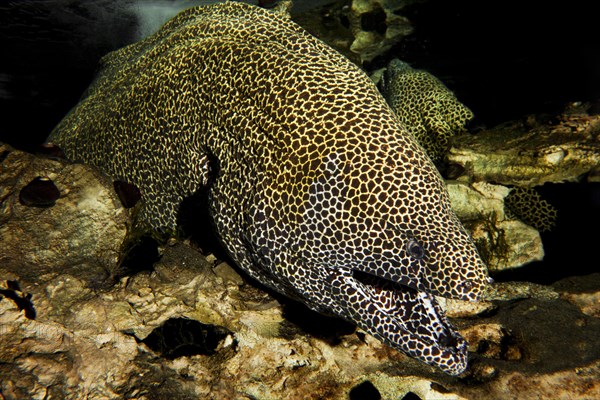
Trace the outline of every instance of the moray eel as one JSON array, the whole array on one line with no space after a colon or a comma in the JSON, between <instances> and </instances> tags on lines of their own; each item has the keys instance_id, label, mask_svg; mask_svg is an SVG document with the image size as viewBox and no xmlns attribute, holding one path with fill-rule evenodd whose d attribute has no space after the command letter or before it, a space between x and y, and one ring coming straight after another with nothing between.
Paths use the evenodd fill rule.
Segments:
<instances>
[{"instance_id":1,"label":"moray eel","mask_svg":"<svg viewBox=\"0 0 600 400\"><path fill-rule=\"evenodd\" d=\"M449 323L433 296L476 300L487 282L487 271L467 233L451 209L444 181L423 150L406 130L366 74L341 55L305 31L284 15L241 3L229 2L184 10L151 37L105 56L101 73L78 104L55 129L48 140L61 146L68 158L95 165L113 177L139 186L145 207L141 216L154 229L167 232L176 228L180 202L202 189L207 192L208 211L219 239L236 264L261 283L303 303L314 310L347 319L390 346L452 374L460 374L467 366L466 342Z\"/></svg>"},{"instance_id":2,"label":"moray eel","mask_svg":"<svg viewBox=\"0 0 600 400\"><path fill-rule=\"evenodd\" d=\"M394 58L389 64L386 70L381 83L383 95L409 131L424 148L435 163L440 163L444 158L447 152L450 138L455 134L466 132L465 126L474 116L471 110L457 100L454 94L437 78L425 71L413 69L406 63Z\"/></svg>"}]
</instances>

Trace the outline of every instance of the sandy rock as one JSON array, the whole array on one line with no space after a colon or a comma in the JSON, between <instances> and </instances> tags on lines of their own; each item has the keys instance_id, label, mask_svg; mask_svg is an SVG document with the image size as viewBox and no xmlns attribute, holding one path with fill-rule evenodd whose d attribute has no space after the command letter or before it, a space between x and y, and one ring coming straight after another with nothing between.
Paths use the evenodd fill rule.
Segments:
<instances>
[{"instance_id":1,"label":"sandy rock","mask_svg":"<svg viewBox=\"0 0 600 400\"><path fill-rule=\"evenodd\" d=\"M543 245L538 231L518 220L510 220L506 218L504 207L504 198L511 192L509 188L484 182L477 182L469 183L461 181L447 181L447 186L453 208L475 241L479 251L492 272L520 267L530 262L543 259L544 255Z\"/></svg>"},{"instance_id":2,"label":"sandy rock","mask_svg":"<svg viewBox=\"0 0 600 400\"><path fill-rule=\"evenodd\" d=\"M449 162L461 165L469 176L476 181L485 181L524 187L532 187L548 182L577 181L580 176L590 171L596 171L600 163L600 116L589 116L585 114L562 114L557 124L539 123L534 119L524 122L518 122L507 124L473 135L464 135L454 138L448 157Z\"/></svg>"},{"instance_id":3,"label":"sandy rock","mask_svg":"<svg viewBox=\"0 0 600 400\"><path fill-rule=\"evenodd\" d=\"M596 318L600 317L600 273L596 273L585 276L578 276L567 278L555 283L553 287L559 294L561 298L578 307L582 313Z\"/></svg>"},{"instance_id":4,"label":"sandy rock","mask_svg":"<svg viewBox=\"0 0 600 400\"><path fill-rule=\"evenodd\" d=\"M91 282L101 282L113 274L117 266L122 244L130 224L130 213L122 207L113 187L112 182L92 167L39 157L13 149L0 143L0 152L3 156L0 180L0 267L7 271L14 271L23 279L35 280L41 275L54 276L58 273L67 273L71 271ZM60 197L52 207L38 207L22 205L19 199L20 190L37 177L46 177L52 180L60 192Z\"/></svg>"},{"instance_id":5,"label":"sandy rock","mask_svg":"<svg viewBox=\"0 0 600 400\"><path fill-rule=\"evenodd\" d=\"M351 2L345 1L333 1L321 7L311 8L302 6L301 2L296 2L291 11L293 20L331 46L359 65L371 61L376 57L386 54L393 46L412 33L413 29L409 20L402 15L402 9L416 0L355 0Z\"/></svg>"}]
</instances>

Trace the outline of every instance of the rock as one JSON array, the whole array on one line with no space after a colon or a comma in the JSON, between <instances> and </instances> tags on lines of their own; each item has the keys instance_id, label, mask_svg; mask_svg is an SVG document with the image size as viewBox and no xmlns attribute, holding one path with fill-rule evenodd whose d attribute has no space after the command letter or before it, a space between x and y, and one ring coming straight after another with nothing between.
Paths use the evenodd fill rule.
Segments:
<instances>
[{"instance_id":1,"label":"rock","mask_svg":"<svg viewBox=\"0 0 600 400\"><path fill-rule=\"evenodd\" d=\"M381 372L376 372L365 376L369 379L365 382L371 383L376 389L381 399L405 399L416 398L424 400L459 400L464 398L448 391L444 386L430 380L417 377L412 377L390 376ZM379 397L373 396L359 396L353 397L351 390L349 398L364 399L373 399Z\"/></svg>"},{"instance_id":2,"label":"rock","mask_svg":"<svg viewBox=\"0 0 600 400\"><path fill-rule=\"evenodd\" d=\"M522 299L532 298L544 300L555 300L559 298L559 293L550 286L546 286L529 282L514 282L495 282L489 285L484 295L482 300L474 302L459 300L437 298L438 302L446 311L446 315L452 318L471 318L481 316L490 315L498 310L499 306L496 301L512 301Z\"/></svg>"},{"instance_id":3,"label":"rock","mask_svg":"<svg viewBox=\"0 0 600 400\"><path fill-rule=\"evenodd\" d=\"M118 265L122 245L131 223L130 214L121 205L110 180L92 167L71 163L61 160L42 158L17 150L0 143L0 153L2 157L2 167L0 174L0 269L17 273L22 280L37 281L41 275L50 279L58 274L74 273L89 282L99 283L113 275ZM24 203L18 199L23 196L24 188L32 188L31 182L40 182L38 177L47 177L45 183L51 182L60 197L53 196L52 201L44 206ZM30 201L35 196L45 196L45 193L26 194ZM43 198L34 200L39 203Z\"/></svg>"},{"instance_id":4,"label":"rock","mask_svg":"<svg viewBox=\"0 0 600 400\"><path fill-rule=\"evenodd\" d=\"M462 221L471 221L481 219L482 215L487 215L494 214L497 219L501 220L505 219L504 208L504 198L509 194L510 189L506 187L485 182L479 182L467 183L463 181L449 180L446 183L453 209Z\"/></svg>"},{"instance_id":5,"label":"rock","mask_svg":"<svg viewBox=\"0 0 600 400\"><path fill-rule=\"evenodd\" d=\"M600 373L600 363L596 362L587 366L573 370L559 371L551 373L538 373L524 374L517 372L499 373L496 379L491 381L485 393L477 390L465 390L461 393L468 398L489 398L529 400L542 399L595 399L600 397L600 384L598 380Z\"/></svg>"},{"instance_id":6,"label":"rock","mask_svg":"<svg viewBox=\"0 0 600 400\"><path fill-rule=\"evenodd\" d=\"M596 291L593 293L580 293L576 294L570 293L564 294L562 298L571 303L577 306L584 314L598 318L600 318L600 291Z\"/></svg>"},{"instance_id":7,"label":"rock","mask_svg":"<svg viewBox=\"0 0 600 400\"><path fill-rule=\"evenodd\" d=\"M367 393L375 398L395 399L410 395L425 399L506 398L506 387L515 390L529 378L534 386L523 389L523 399L538 393L549 393L562 378L569 378L567 387L578 395L597 394L598 388L593 379L600 379L599 350L591 347L600 330L600 322L579 312L577 308L560 299L499 302L487 315L460 321L461 332L467 339L473 354L472 366L462 378L449 377L400 354L361 332L338 336L333 340L304 331L302 327L286 322L281 303L250 285L239 286L214 274L200 253L180 241L163 248L163 257L154 270L123 278L116 286L98 294L85 287L84 282L65 275L43 285L26 283L18 290L4 281L0 287L0 390L5 398L147 398L171 396L175 398L313 398L347 399ZM27 292L39 316L35 319L28 318L13 298L27 298ZM165 337L165 346L174 338L181 348L194 348L177 356L173 349L156 347L157 331ZM299 321L319 320L320 328L332 322L305 310ZM197 350L210 344L210 349Z\"/></svg>"},{"instance_id":8,"label":"rock","mask_svg":"<svg viewBox=\"0 0 600 400\"><path fill-rule=\"evenodd\" d=\"M401 11L404 6L414 2L409 0L352 0L351 11L349 15L350 27L354 36L354 40L350 46L350 50L354 53L359 55L361 63L372 61L376 57L385 53L389 50L404 37L409 35L413 30L411 25L407 18L401 15Z\"/></svg>"},{"instance_id":9,"label":"rock","mask_svg":"<svg viewBox=\"0 0 600 400\"><path fill-rule=\"evenodd\" d=\"M351 8L348 1L332 1L320 7L302 7L303 3L295 2L291 10L291 16L293 21L297 23L313 35L319 38L338 51L343 54L355 63L360 64L360 55L354 53L349 49L354 40L354 36L350 28L349 15Z\"/></svg>"},{"instance_id":10,"label":"rock","mask_svg":"<svg viewBox=\"0 0 600 400\"><path fill-rule=\"evenodd\" d=\"M299 13L295 11L296 5L291 9L292 19L313 34L346 56L358 65L369 62L378 56L384 55L404 38L412 33L413 29L409 20L402 15L402 8L416 1L414 0L353 0L350 5L348 1L333 1L321 7L314 8L300 7ZM297 6L301 6L301 2L296 2Z\"/></svg>"},{"instance_id":11,"label":"rock","mask_svg":"<svg viewBox=\"0 0 600 400\"><path fill-rule=\"evenodd\" d=\"M569 379L568 388L578 395L597 394L599 349L593 346L600 332L600 323L563 299L565 293L597 292L598 280L581 279L564 282L554 289L528 284L496 284L498 294L489 295L487 302L448 305L449 314L462 318L455 322L470 343L471 367L463 377L449 377L390 348L370 336L339 321L315 314L289 300L276 298L244 280L233 268L211 254L206 258L186 241L172 240L160 247L161 258L149 269L125 277L99 291L89 287L87 267L63 269L66 257L47 258L45 268L52 272L38 277L26 269L0 270L0 392L5 399L33 398L98 399L140 398L293 398L371 398L394 399L410 396L423 399L506 398L506 386L518 391L517 382L534 382L518 394L550 393L562 378ZM13 214L6 221L19 217L23 224L35 225L39 214ZM29 245L10 235L10 247ZM39 229L49 235L53 229L42 224ZM52 208L35 210L52 210L61 205L62 196ZM99 184L92 180L86 184L95 187Z\"/></svg>"},{"instance_id":12,"label":"rock","mask_svg":"<svg viewBox=\"0 0 600 400\"><path fill-rule=\"evenodd\" d=\"M504 198L511 192L509 188L484 182L474 182L470 184L462 181L447 181L447 186L453 208L475 241L479 251L491 272L504 270L519 267L531 262L543 259L544 255L543 245L538 231L518 220L508 220L505 214L504 205Z\"/></svg>"},{"instance_id":13,"label":"rock","mask_svg":"<svg viewBox=\"0 0 600 400\"><path fill-rule=\"evenodd\" d=\"M553 288L557 291L561 298L578 307L582 313L596 318L600 317L600 273L596 273L584 276L577 276L566 278L553 284Z\"/></svg>"},{"instance_id":14,"label":"rock","mask_svg":"<svg viewBox=\"0 0 600 400\"><path fill-rule=\"evenodd\" d=\"M554 300L559 298L559 294L552 287L528 282L496 282L489 286L484 297L489 301L495 300L510 301L518 299L532 298L544 300Z\"/></svg>"},{"instance_id":15,"label":"rock","mask_svg":"<svg viewBox=\"0 0 600 400\"><path fill-rule=\"evenodd\" d=\"M474 302L449 299L442 299L438 297L437 299L446 312L446 315L451 318L471 318L483 315L488 315L497 310L498 306L491 302L486 300L482 300Z\"/></svg>"},{"instance_id":16,"label":"rock","mask_svg":"<svg viewBox=\"0 0 600 400\"><path fill-rule=\"evenodd\" d=\"M551 373L561 370L583 367L597 360L600 355L600 349L597 345L594 331L600 328L600 320L581 313L576 307L561 299L551 300L543 300L531 298L518 301L509 306L500 308L493 320L510 332L524 351L526 355L525 359L526 363L522 365L502 365L505 371L510 370L514 367L522 372L532 373Z\"/></svg>"},{"instance_id":17,"label":"rock","mask_svg":"<svg viewBox=\"0 0 600 400\"><path fill-rule=\"evenodd\" d=\"M539 122L533 119L527 122L516 122L504 125L473 135L465 135L454 137L448 157L449 162L458 164L465 168L467 175L476 181L484 181L524 187L532 187L548 182L576 181L585 173L597 170L600 163L600 115L590 116L584 114L562 114L554 124Z\"/></svg>"},{"instance_id":18,"label":"rock","mask_svg":"<svg viewBox=\"0 0 600 400\"><path fill-rule=\"evenodd\" d=\"M114 333L100 334L90 329L73 329L44 317L44 306L36 305L40 312L41 318L37 320L28 319L12 302L2 298L0 302L0 335L2 342L0 354L0 391L6 399L33 398L79 398L88 396L92 398L118 398L114 396L104 396L109 392L103 388L122 385L120 370L133 367L132 363L137 347L134 338ZM35 293L33 297L35 305L42 294Z\"/></svg>"},{"instance_id":19,"label":"rock","mask_svg":"<svg viewBox=\"0 0 600 400\"><path fill-rule=\"evenodd\" d=\"M593 336L600 327L600 320L584 315L575 307L560 299L545 300L527 299L500 303L497 312L460 331L468 341L473 355L470 368L462 382L447 382L445 387L450 391L466 398L509 398L528 399L551 398L596 398L600 393L600 386L597 380L600 376L600 350Z\"/></svg>"},{"instance_id":20,"label":"rock","mask_svg":"<svg viewBox=\"0 0 600 400\"><path fill-rule=\"evenodd\" d=\"M48 396L58 398L119 398L135 392L135 397L172 395L178 398L194 398L201 396L218 399L245 396L264 398L282 398L292 387L300 393L314 393L316 397L340 398L366 377L367 371L380 370L406 359L406 371L432 370L370 338L361 340L355 335L344 337L334 345L307 334L297 327L287 327L280 305L269 296L249 285L238 286L215 275L200 253L182 243L166 246L163 256L153 272L142 272L132 277L125 277L114 287L101 293L90 292L82 280L64 274L45 284L24 283L21 293L4 284L0 303L0 340L6 344L0 353L1 392L8 398L34 398ZM181 319L202 324L207 335L217 332L210 354L186 354L173 358L155 352L173 353L149 343L159 335L180 336L188 346L194 333L166 327ZM40 317L35 320L27 318L12 297L25 297L24 293L31 293L31 300ZM165 388L158 384L167 378L170 386ZM5 297L9 291L16 292L17 296ZM413 379L408 381L409 388L415 387ZM308 318L314 318L314 313L306 311Z\"/></svg>"},{"instance_id":21,"label":"rock","mask_svg":"<svg viewBox=\"0 0 600 400\"><path fill-rule=\"evenodd\" d=\"M515 341L510 332L505 329L502 325L494 323L489 324L478 324L460 332L469 343L469 351L476 352L486 358L505 359L511 361L521 360L522 356L522 351L518 346L514 345Z\"/></svg>"},{"instance_id":22,"label":"rock","mask_svg":"<svg viewBox=\"0 0 600 400\"><path fill-rule=\"evenodd\" d=\"M239 286L244 285L244 280L230 265L225 262L221 262L213 268L214 273L226 281L229 281Z\"/></svg>"},{"instance_id":23,"label":"rock","mask_svg":"<svg viewBox=\"0 0 600 400\"><path fill-rule=\"evenodd\" d=\"M480 253L488 265L490 271L495 272L522 266L533 261L543 260L544 255L544 251L542 242L538 231L520 221L514 220L508 220L500 221L490 218L466 224L477 246Z\"/></svg>"}]
</instances>

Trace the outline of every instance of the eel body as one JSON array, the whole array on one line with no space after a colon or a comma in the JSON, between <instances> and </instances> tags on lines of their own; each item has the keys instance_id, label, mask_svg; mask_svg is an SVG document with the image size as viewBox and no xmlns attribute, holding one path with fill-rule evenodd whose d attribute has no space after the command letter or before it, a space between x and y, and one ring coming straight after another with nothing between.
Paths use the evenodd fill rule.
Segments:
<instances>
[{"instance_id":1,"label":"eel body","mask_svg":"<svg viewBox=\"0 0 600 400\"><path fill-rule=\"evenodd\" d=\"M429 158L394 114L369 78L349 61L283 15L241 3L230 2L185 10L151 37L105 56L101 73L78 104L55 129L48 140L59 145L71 159L95 165L114 178L135 184L141 189L144 208L141 217L154 229L168 232L176 229L180 203L199 191L206 190L209 212L219 239L239 267L265 285L302 302L314 310L347 319L389 345L451 374L460 374L467 366L466 342L448 322L433 296L476 300L487 282L487 270L467 233L451 209L445 184Z\"/></svg>"},{"instance_id":2,"label":"eel body","mask_svg":"<svg viewBox=\"0 0 600 400\"><path fill-rule=\"evenodd\" d=\"M411 68L407 63L394 59L388 65L382 84L382 92L388 103L398 116L408 130L416 139L435 163L441 163L444 159L449 147L450 138L457 133L466 132L466 125L474 116L470 109L458 101L454 94L439 80L428 72Z\"/></svg>"}]
</instances>

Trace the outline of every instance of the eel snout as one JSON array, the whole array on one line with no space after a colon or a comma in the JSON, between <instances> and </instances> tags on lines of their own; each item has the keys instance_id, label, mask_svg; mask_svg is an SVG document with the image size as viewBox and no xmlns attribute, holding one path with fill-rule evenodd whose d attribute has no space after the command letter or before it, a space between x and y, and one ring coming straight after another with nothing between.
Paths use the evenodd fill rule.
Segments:
<instances>
[{"instance_id":1,"label":"eel snout","mask_svg":"<svg viewBox=\"0 0 600 400\"><path fill-rule=\"evenodd\" d=\"M443 311L431 294L371 275L360 272L344 273L346 293L352 295L354 305L359 304L360 308L352 313L354 322L369 333L391 346L430 365L437 367L452 375L458 375L467 368L467 343L446 318Z\"/></svg>"}]
</instances>

